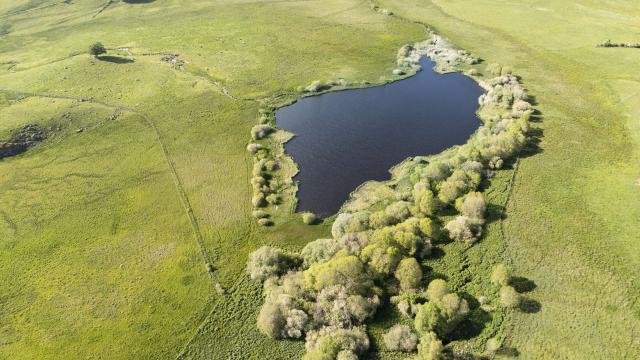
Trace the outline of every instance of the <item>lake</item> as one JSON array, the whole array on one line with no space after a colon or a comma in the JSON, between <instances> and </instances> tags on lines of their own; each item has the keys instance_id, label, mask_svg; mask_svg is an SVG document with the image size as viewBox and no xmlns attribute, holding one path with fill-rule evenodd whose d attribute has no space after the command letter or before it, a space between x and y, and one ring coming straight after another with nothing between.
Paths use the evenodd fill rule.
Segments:
<instances>
[{"instance_id":1,"label":"lake","mask_svg":"<svg viewBox=\"0 0 640 360\"><path fill-rule=\"evenodd\" d=\"M353 190L367 180L385 180L390 178L389 169L408 157L436 154L454 145L464 144L481 124L475 113L478 107L478 97L484 92L473 80L459 73L439 74L432 70L434 65L429 59L422 59L422 70L412 77L381 86L333 92L304 98L293 104L276 111L276 122L279 127L295 134L294 138L285 144L285 150L298 165L300 171L293 179L299 182L297 211L311 211L322 217L327 217L337 212Z\"/></svg>"}]
</instances>

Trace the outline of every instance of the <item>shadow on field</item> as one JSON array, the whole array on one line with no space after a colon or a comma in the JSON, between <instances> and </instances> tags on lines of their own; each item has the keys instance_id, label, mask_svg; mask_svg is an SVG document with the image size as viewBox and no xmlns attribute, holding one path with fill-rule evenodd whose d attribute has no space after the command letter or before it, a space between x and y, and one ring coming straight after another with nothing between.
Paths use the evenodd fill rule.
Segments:
<instances>
[{"instance_id":1,"label":"shadow on field","mask_svg":"<svg viewBox=\"0 0 640 360\"><path fill-rule=\"evenodd\" d=\"M543 134L543 130L539 128L531 128L527 134L527 141L522 150L518 156L521 158L526 158L543 152L543 149L539 145L541 140L544 136Z\"/></svg>"},{"instance_id":2,"label":"shadow on field","mask_svg":"<svg viewBox=\"0 0 640 360\"><path fill-rule=\"evenodd\" d=\"M151 3L155 1L156 0L123 0L124 3L133 4L142 4Z\"/></svg>"},{"instance_id":3,"label":"shadow on field","mask_svg":"<svg viewBox=\"0 0 640 360\"><path fill-rule=\"evenodd\" d=\"M478 300L473 296L467 292L459 292L460 297L466 300L472 310L468 318L461 323L446 339L451 341L460 340L468 340L477 337L485 328L487 323L491 322L492 318L491 314L481 309Z\"/></svg>"},{"instance_id":4,"label":"shadow on field","mask_svg":"<svg viewBox=\"0 0 640 360\"><path fill-rule=\"evenodd\" d=\"M520 310L525 313L529 314L538 313L541 309L541 303L536 300L530 299L523 299L520 305Z\"/></svg>"},{"instance_id":5,"label":"shadow on field","mask_svg":"<svg viewBox=\"0 0 640 360\"><path fill-rule=\"evenodd\" d=\"M534 281L531 280L523 277L522 277L515 276L510 279L509 284L514 287L515 290L520 293L524 293L529 292L535 289L537 286Z\"/></svg>"},{"instance_id":6,"label":"shadow on field","mask_svg":"<svg viewBox=\"0 0 640 360\"><path fill-rule=\"evenodd\" d=\"M498 355L506 357L517 357L521 354L520 353L516 348L509 347L505 347L500 349L496 352L496 355Z\"/></svg>"},{"instance_id":7,"label":"shadow on field","mask_svg":"<svg viewBox=\"0 0 640 360\"><path fill-rule=\"evenodd\" d=\"M101 61L104 61L119 64L133 63L135 60L132 59L115 56L98 56L97 59Z\"/></svg>"},{"instance_id":8,"label":"shadow on field","mask_svg":"<svg viewBox=\"0 0 640 360\"><path fill-rule=\"evenodd\" d=\"M489 224L498 221L502 220L506 217L505 213L505 209L504 206L497 204L492 203L488 203L487 206L487 212L486 210L487 216L486 223Z\"/></svg>"}]
</instances>

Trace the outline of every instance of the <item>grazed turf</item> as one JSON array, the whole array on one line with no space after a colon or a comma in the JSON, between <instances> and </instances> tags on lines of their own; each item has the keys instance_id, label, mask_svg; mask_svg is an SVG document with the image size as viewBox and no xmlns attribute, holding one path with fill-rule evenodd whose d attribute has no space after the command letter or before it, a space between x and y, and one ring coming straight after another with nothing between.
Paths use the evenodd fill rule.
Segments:
<instances>
[{"instance_id":1,"label":"grazed turf","mask_svg":"<svg viewBox=\"0 0 640 360\"><path fill-rule=\"evenodd\" d=\"M422 27L369 10L367 2L351 0L285 1L198 1L160 0L143 4L113 3L98 13L107 1L0 1L0 87L98 100L128 107L147 117L125 112L112 119L115 109L66 99L22 98L0 91L0 137L19 126L33 122L59 128L48 141L15 158L0 160L0 339L0 358L171 358L179 354L186 358L297 358L302 351L302 342L274 342L258 334L254 321L261 300L259 289L242 274L247 254L265 242L294 250L329 231L323 226L308 227L282 210L280 226L258 230L250 216L250 159L244 149L260 103L236 100L219 91L222 84L235 98L261 98L287 92L316 79L379 80L393 68L398 47L424 38ZM543 117L540 151L521 161L504 225L507 255L518 274L534 280L537 286L529 296L542 304L538 314L520 314L507 332L509 344L527 358L636 358L639 345L638 227L640 196L638 160L639 127L637 53L634 49L595 49L594 45L608 39L631 42L638 29L638 11L632 2L560 1L548 2L384 0L382 4L401 16L430 23L458 44L489 60L511 65L537 98ZM463 284L469 272L485 273L503 248L500 221L490 224L486 238L461 259L455 244L444 248L445 256L434 264L434 271L453 273L452 283L477 296L482 292L480 283ZM177 53L188 62L184 72L156 57L112 51L106 60L93 60L84 52L96 40L111 48L130 47L132 53ZM173 165L215 270L214 278L227 292L223 297L214 289L169 163ZM490 199L498 206L505 203L511 171L505 171L492 183ZM503 331L490 318L481 336L457 344L461 348L480 349L487 338ZM370 329L377 342L387 322ZM382 351L378 358L397 358L397 354Z\"/></svg>"}]
</instances>

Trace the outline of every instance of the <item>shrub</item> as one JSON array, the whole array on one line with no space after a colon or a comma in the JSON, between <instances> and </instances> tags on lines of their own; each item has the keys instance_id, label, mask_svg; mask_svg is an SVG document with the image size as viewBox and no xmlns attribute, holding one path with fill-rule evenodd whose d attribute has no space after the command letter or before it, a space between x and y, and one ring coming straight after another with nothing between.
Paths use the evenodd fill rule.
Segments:
<instances>
[{"instance_id":1,"label":"shrub","mask_svg":"<svg viewBox=\"0 0 640 360\"><path fill-rule=\"evenodd\" d=\"M488 164L490 168L496 170L501 169L504 163L504 162L500 157L496 156L494 156L489 162L489 164Z\"/></svg>"},{"instance_id":2,"label":"shrub","mask_svg":"<svg viewBox=\"0 0 640 360\"><path fill-rule=\"evenodd\" d=\"M264 138L265 137L274 130L271 126L265 124L261 124L259 125L255 125L251 130L251 135L254 140L259 140Z\"/></svg>"},{"instance_id":3,"label":"shrub","mask_svg":"<svg viewBox=\"0 0 640 360\"><path fill-rule=\"evenodd\" d=\"M529 102L522 100L518 100L514 102L513 107L514 110L524 112L532 109L531 105Z\"/></svg>"},{"instance_id":4,"label":"shrub","mask_svg":"<svg viewBox=\"0 0 640 360\"><path fill-rule=\"evenodd\" d=\"M509 286L503 286L500 291L500 302L502 306L509 308L518 308L521 303L521 296L513 287Z\"/></svg>"},{"instance_id":5,"label":"shrub","mask_svg":"<svg viewBox=\"0 0 640 360\"><path fill-rule=\"evenodd\" d=\"M272 160L267 160L264 165L264 169L267 171L273 171L278 169L278 163Z\"/></svg>"},{"instance_id":6,"label":"shrub","mask_svg":"<svg viewBox=\"0 0 640 360\"><path fill-rule=\"evenodd\" d=\"M304 355L303 360L331 360L335 359L346 360L357 359L357 356L362 354L368 350L370 345L369 339L366 333L363 329L357 327L350 329L329 328L324 328L319 331L311 331L307 336L305 346L307 353Z\"/></svg>"},{"instance_id":7,"label":"shrub","mask_svg":"<svg viewBox=\"0 0 640 360\"><path fill-rule=\"evenodd\" d=\"M396 296L391 297L391 303L396 305L400 313L409 318L413 318L415 315L420 304L425 302L424 294L420 293L412 292L407 293L402 293Z\"/></svg>"},{"instance_id":8,"label":"shrub","mask_svg":"<svg viewBox=\"0 0 640 360\"><path fill-rule=\"evenodd\" d=\"M461 321L465 319L469 312L469 307L467 302L456 294L451 293L443 296L440 300L431 301L419 307L415 318L414 323L416 330L419 334L424 334L431 331L435 331L439 336L444 337L453 331Z\"/></svg>"},{"instance_id":9,"label":"shrub","mask_svg":"<svg viewBox=\"0 0 640 360\"><path fill-rule=\"evenodd\" d=\"M422 218L419 222L419 228L422 234L427 238L435 240L439 240L441 236L441 231L439 226L433 219L429 218Z\"/></svg>"},{"instance_id":10,"label":"shrub","mask_svg":"<svg viewBox=\"0 0 640 360\"><path fill-rule=\"evenodd\" d=\"M252 213L252 214L255 218L260 219L269 217L269 214L261 210L254 210Z\"/></svg>"},{"instance_id":11,"label":"shrub","mask_svg":"<svg viewBox=\"0 0 640 360\"><path fill-rule=\"evenodd\" d=\"M246 148L249 153L255 154L258 150L262 149L262 146L260 144L254 143L249 143Z\"/></svg>"},{"instance_id":12,"label":"shrub","mask_svg":"<svg viewBox=\"0 0 640 360\"><path fill-rule=\"evenodd\" d=\"M442 343L434 332L429 332L420 337L420 342L417 348L418 350L418 354L415 360L436 360L440 359L444 347Z\"/></svg>"},{"instance_id":13,"label":"shrub","mask_svg":"<svg viewBox=\"0 0 640 360\"><path fill-rule=\"evenodd\" d=\"M473 223L468 217L464 216L457 216L455 219L450 221L445 227L447 230L451 239L455 241L461 241L469 243L472 243L478 240L481 235L482 228Z\"/></svg>"},{"instance_id":14,"label":"shrub","mask_svg":"<svg viewBox=\"0 0 640 360\"><path fill-rule=\"evenodd\" d=\"M395 272L395 276L398 280L403 291L409 291L416 290L419 286L422 280L423 274L422 270L420 265L415 258L412 257L401 260Z\"/></svg>"},{"instance_id":15,"label":"shrub","mask_svg":"<svg viewBox=\"0 0 640 360\"><path fill-rule=\"evenodd\" d=\"M335 285L324 288L317 296L312 312L316 324L326 326L335 326L341 328L347 328L364 321L368 318L372 316L379 305L379 300L377 296L367 298L360 295L350 295L348 289L342 285Z\"/></svg>"},{"instance_id":16,"label":"shrub","mask_svg":"<svg viewBox=\"0 0 640 360\"><path fill-rule=\"evenodd\" d=\"M335 239L318 239L309 243L302 249L300 253L306 268L314 264L323 263L330 259L342 248Z\"/></svg>"},{"instance_id":17,"label":"shrub","mask_svg":"<svg viewBox=\"0 0 640 360\"><path fill-rule=\"evenodd\" d=\"M360 256L363 262L365 262L374 275L383 280L394 272L399 262L402 258L402 254L399 249L393 246L388 246L383 243L376 243L367 245L361 252Z\"/></svg>"},{"instance_id":18,"label":"shrub","mask_svg":"<svg viewBox=\"0 0 640 360\"><path fill-rule=\"evenodd\" d=\"M465 187L464 183L457 181L452 181L448 180L441 183L438 195L439 200L446 204L450 204L452 203L463 194Z\"/></svg>"},{"instance_id":19,"label":"shrub","mask_svg":"<svg viewBox=\"0 0 640 360\"><path fill-rule=\"evenodd\" d=\"M269 204L274 205L279 204L281 199L280 200L280 196L277 194L271 194L266 197L266 200Z\"/></svg>"},{"instance_id":20,"label":"shrub","mask_svg":"<svg viewBox=\"0 0 640 360\"><path fill-rule=\"evenodd\" d=\"M304 223L308 225L312 225L316 223L318 220L317 216L313 213L309 212L306 212L302 214L302 219Z\"/></svg>"},{"instance_id":21,"label":"shrub","mask_svg":"<svg viewBox=\"0 0 640 360\"><path fill-rule=\"evenodd\" d=\"M252 201L252 205L255 207L262 207L266 205L264 193L260 192L253 196Z\"/></svg>"},{"instance_id":22,"label":"shrub","mask_svg":"<svg viewBox=\"0 0 640 360\"><path fill-rule=\"evenodd\" d=\"M103 44L99 42L95 42L97 43L92 44L89 49L89 53L95 57L96 57L102 54L105 54L107 51Z\"/></svg>"},{"instance_id":23,"label":"shrub","mask_svg":"<svg viewBox=\"0 0 640 360\"><path fill-rule=\"evenodd\" d=\"M370 291L373 286L372 280L366 271L363 263L355 256L335 257L324 263L312 265L308 270L304 272L305 282L307 287L320 291L325 288L334 285L344 285L350 294L364 294Z\"/></svg>"},{"instance_id":24,"label":"shrub","mask_svg":"<svg viewBox=\"0 0 640 360\"><path fill-rule=\"evenodd\" d=\"M264 177L260 176L256 176L251 179L251 183L254 188L259 188L266 183L266 179Z\"/></svg>"},{"instance_id":25,"label":"shrub","mask_svg":"<svg viewBox=\"0 0 640 360\"><path fill-rule=\"evenodd\" d=\"M439 204L438 200L430 189L421 189L423 190L414 191L414 199L417 205L419 210L423 215L428 216L433 216L436 212L438 210Z\"/></svg>"},{"instance_id":26,"label":"shrub","mask_svg":"<svg viewBox=\"0 0 640 360\"><path fill-rule=\"evenodd\" d=\"M466 75L471 76L478 76L479 74L479 73L476 69L472 68L473 69L469 69L466 73Z\"/></svg>"},{"instance_id":27,"label":"shrub","mask_svg":"<svg viewBox=\"0 0 640 360\"><path fill-rule=\"evenodd\" d=\"M369 218L370 214L367 212L359 212L355 213L342 213L338 215L332 226L332 234L333 238L337 239L341 238L344 234L349 233L361 232L367 230L369 226Z\"/></svg>"},{"instance_id":28,"label":"shrub","mask_svg":"<svg viewBox=\"0 0 640 360\"><path fill-rule=\"evenodd\" d=\"M486 349L488 353L492 354L496 352L500 349L502 345L500 341L496 338L495 337L489 339L486 344Z\"/></svg>"},{"instance_id":29,"label":"shrub","mask_svg":"<svg viewBox=\"0 0 640 360\"><path fill-rule=\"evenodd\" d=\"M433 279L429 284L427 288L426 293L427 298L431 301L436 301L442 299L446 295L450 293L446 281L442 279Z\"/></svg>"},{"instance_id":30,"label":"shrub","mask_svg":"<svg viewBox=\"0 0 640 360\"><path fill-rule=\"evenodd\" d=\"M417 336L412 332L409 326L403 325L395 325L383 336L384 342L386 346L389 350L396 351L410 352L415 350L418 340Z\"/></svg>"},{"instance_id":31,"label":"shrub","mask_svg":"<svg viewBox=\"0 0 640 360\"><path fill-rule=\"evenodd\" d=\"M253 280L264 281L268 278L274 276L280 276L299 264L299 258L285 253L282 250L273 248L268 246L263 246L249 255L249 259L247 265L247 272Z\"/></svg>"},{"instance_id":32,"label":"shrub","mask_svg":"<svg viewBox=\"0 0 640 360\"><path fill-rule=\"evenodd\" d=\"M351 233L343 235L340 239L339 242L347 251L352 252L359 252L363 248L368 245L369 241L369 235L365 232L359 232L357 233Z\"/></svg>"},{"instance_id":33,"label":"shrub","mask_svg":"<svg viewBox=\"0 0 640 360\"><path fill-rule=\"evenodd\" d=\"M252 171L252 175L255 177L264 177L264 173L263 172L265 168L266 160L262 159L254 163Z\"/></svg>"},{"instance_id":34,"label":"shrub","mask_svg":"<svg viewBox=\"0 0 640 360\"><path fill-rule=\"evenodd\" d=\"M380 210L370 215L369 220L369 226L373 229L377 229L385 227L391 225L394 221L394 219L390 216L386 214L384 210Z\"/></svg>"},{"instance_id":35,"label":"shrub","mask_svg":"<svg viewBox=\"0 0 640 360\"><path fill-rule=\"evenodd\" d=\"M267 218L261 218L257 220L258 225L266 227L269 226L273 225L273 221Z\"/></svg>"},{"instance_id":36,"label":"shrub","mask_svg":"<svg viewBox=\"0 0 640 360\"><path fill-rule=\"evenodd\" d=\"M499 64L493 63L489 63L486 69L486 72L491 74L495 76L500 76L502 73L502 68Z\"/></svg>"},{"instance_id":37,"label":"shrub","mask_svg":"<svg viewBox=\"0 0 640 360\"><path fill-rule=\"evenodd\" d=\"M510 280L510 274L509 270L503 263L494 266L490 279L492 283L497 285L504 286L508 285Z\"/></svg>"},{"instance_id":38,"label":"shrub","mask_svg":"<svg viewBox=\"0 0 640 360\"><path fill-rule=\"evenodd\" d=\"M284 337L292 338L296 339L301 338L306 327L308 322L308 315L304 311L297 309L292 309L287 312L286 321L284 328L282 332Z\"/></svg>"},{"instance_id":39,"label":"shrub","mask_svg":"<svg viewBox=\"0 0 640 360\"><path fill-rule=\"evenodd\" d=\"M442 162L438 161L434 161L429 163L425 169L424 168L423 174L426 178L433 182L439 182L445 179L450 175L451 171L448 165Z\"/></svg>"},{"instance_id":40,"label":"shrub","mask_svg":"<svg viewBox=\"0 0 640 360\"><path fill-rule=\"evenodd\" d=\"M326 84L325 84L319 80L315 80L303 90L306 92L311 92L313 93L322 91L327 89L330 87Z\"/></svg>"},{"instance_id":41,"label":"shrub","mask_svg":"<svg viewBox=\"0 0 640 360\"><path fill-rule=\"evenodd\" d=\"M384 211L386 215L393 219L395 223L401 222L408 218L411 214L410 207L411 204L405 201L398 201L391 204L386 207Z\"/></svg>"},{"instance_id":42,"label":"shrub","mask_svg":"<svg viewBox=\"0 0 640 360\"><path fill-rule=\"evenodd\" d=\"M463 215L469 218L473 222L479 224L483 224L485 220L485 214L487 206L484 196L478 192L471 192L465 196L461 204L459 209Z\"/></svg>"},{"instance_id":43,"label":"shrub","mask_svg":"<svg viewBox=\"0 0 640 360\"><path fill-rule=\"evenodd\" d=\"M257 320L257 325L259 330L265 335L273 339L277 339L281 337L283 329L285 325L285 320L278 305L266 302L262 307L259 313Z\"/></svg>"}]
</instances>

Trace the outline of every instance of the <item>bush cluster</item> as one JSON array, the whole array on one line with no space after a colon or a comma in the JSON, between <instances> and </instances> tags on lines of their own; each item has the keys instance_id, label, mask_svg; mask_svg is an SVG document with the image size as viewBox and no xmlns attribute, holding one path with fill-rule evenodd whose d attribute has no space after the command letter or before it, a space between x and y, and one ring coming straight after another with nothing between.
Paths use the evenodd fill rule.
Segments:
<instances>
[{"instance_id":1,"label":"bush cluster","mask_svg":"<svg viewBox=\"0 0 640 360\"><path fill-rule=\"evenodd\" d=\"M483 180L515 155L525 144L531 108L524 90L516 77L500 66L500 75L483 83L487 92L480 100L481 106L495 108L501 115L487 120L468 143L431 159L417 158L408 163L402 185L393 186L394 196L378 200L363 210L344 211L335 218L331 231L331 238L317 240L307 244L297 256L270 248L261 248L251 255L247 269L251 278L263 282L265 302L258 318L258 327L266 335L275 338L306 338L307 359L355 359L370 347L363 325L371 319L382 302L390 299L400 312L412 320L417 337L408 326L393 327L385 336L385 343L389 349L403 351L418 350L417 359L434 359L439 357L443 348L441 339L446 339L469 314L469 302L450 290L444 280L437 279L424 286L425 264L434 244L446 236L455 241L471 243L480 240L487 215L487 202L478 189ZM439 63L454 61L472 62L475 58L466 52L455 49L435 34L430 41L401 48L398 53L398 66L415 66L420 56L426 53ZM253 204L258 207L272 202L267 194L273 193L268 174L270 166L268 157L263 156L255 164L252 182L256 191ZM491 280L503 286L499 297L503 305L513 307L516 301L503 275L495 274ZM457 210L457 215L443 227L440 218ZM316 219L312 214L303 214L304 223L311 223ZM264 149L252 146L249 150L259 156ZM253 216L268 220L257 208ZM493 65L487 72L498 72Z\"/></svg>"},{"instance_id":2,"label":"bush cluster","mask_svg":"<svg viewBox=\"0 0 640 360\"><path fill-rule=\"evenodd\" d=\"M264 145L258 142L263 140L271 133L276 130L269 124L272 120L272 114L269 109L259 109L259 124L254 126L251 130L251 136L253 141L247 145L246 149L253 157L254 161L251 182L253 189L253 195L251 200L254 210L252 214L257 219L257 223L262 226L269 226L273 224L269 214L265 211L260 209L272 205L276 205L281 202L280 189L280 185L274 177L274 171L278 170L280 166L279 162L272 154L268 146Z\"/></svg>"}]
</instances>

